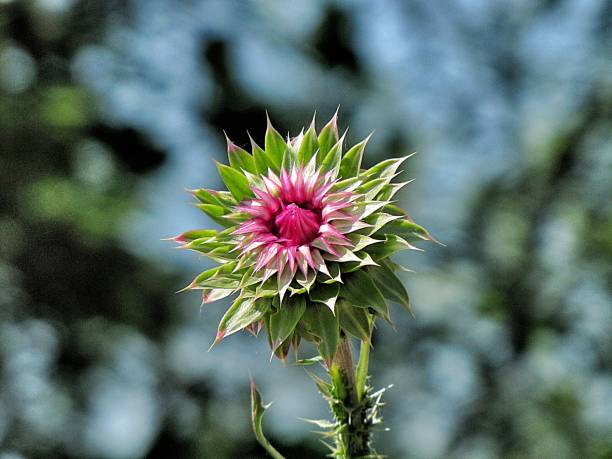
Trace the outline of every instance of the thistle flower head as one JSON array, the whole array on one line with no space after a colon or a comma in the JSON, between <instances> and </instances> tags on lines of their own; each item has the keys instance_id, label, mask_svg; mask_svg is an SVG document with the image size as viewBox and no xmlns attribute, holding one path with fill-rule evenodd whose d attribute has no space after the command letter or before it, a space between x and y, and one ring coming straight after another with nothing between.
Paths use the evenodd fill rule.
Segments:
<instances>
[{"instance_id":1,"label":"thistle flower head","mask_svg":"<svg viewBox=\"0 0 612 459\"><path fill-rule=\"evenodd\" d=\"M406 158L389 159L365 170L360 166L368 138L343 152L344 137L338 137L336 114L318 134L313 124L304 132L285 141L268 121L264 149L253 142L251 154L228 140L229 166L218 164L218 170L229 191L192 190L202 211L226 229L189 231L174 238L184 247L204 254L221 264L198 275L187 288L202 290L203 303L209 303L233 294L239 294L221 320L215 342L232 333L245 329L257 335L264 327L275 355L284 360L291 345L297 349L302 338L316 343L326 361L332 360L341 335L346 333L369 341L374 318L379 315L389 321L388 301L397 302L409 309L408 295L394 272L400 267L388 259L390 255L402 249L417 249L411 243L414 239L432 240L427 231L412 221L405 212L394 205L393 196L407 183L393 183L399 168Z\"/></svg>"},{"instance_id":2,"label":"thistle flower head","mask_svg":"<svg viewBox=\"0 0 612 459\"><path fill-rule=\"evenodd\" d=\"M282 169L279 177L271 170L262 177L263 187L252 186L254 197L235 208L251 218L241 222L233 234L239 237L240 256L255 257L254 271L267 270L268 274L277 274L280 299L299 271L305 280L319 272L330 275L325 260L332 261L349 252L354 246L347 234L356 228L359 218L351 202L359 195L345 191L331 191L337 181L331 173L316 169L316 157L312 158L308 167L293 166L290 171Z\"/></svg>"}]
</instances>

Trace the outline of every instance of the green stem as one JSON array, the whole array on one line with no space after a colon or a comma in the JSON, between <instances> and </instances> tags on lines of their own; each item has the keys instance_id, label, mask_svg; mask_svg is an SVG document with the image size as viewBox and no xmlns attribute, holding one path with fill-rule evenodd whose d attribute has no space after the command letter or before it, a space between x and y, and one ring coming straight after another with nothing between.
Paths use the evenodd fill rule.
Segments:
<instances>
[{"instance_id":1,"label":"green stem","mask_svg":"<svg viewBox=\"0 0 612 459\"><path fill-rule=\"evenodd\" d=\"M337 350L332 367L337 369L342 374L342 386L345 390L346 397L355 405L357 401L357 394L355 390L355 385L356 381L355 376L355 369L353 361L353 354L351 342L348 338L343 338L340 343Z\"/></svg>"},{"instance_id":2,"label":"green stem","mask_svg":"<svg viewBox=\"0 0 612 459\"><path fill-rule=\"evenodd\" d=\"M332 384L333 395L330 405L336 421L336 443L335 458L340 459L352 459L366 457L376 457L371 445L371 423L369 422L368 411L369 406L365 390L366 384L368 353L368 343L362 343L360 359L356 376L350 340L344 337L340 343L333 363L329 371Z\"/></svg>"},{"instance_id":3,"label":"green stem","mask_svg":"<svg viewBox=\"0 0 612 459\"><path fill-rule=\"evenodd\" d=\"M260 444L268 453L273 459L287 459L277 451L264 437L264 439L258 438L258 440Z\"/></svg>"},{"instance_id":4,"label":"green stem","mask_svg":"<svg viewBox=\"0 0 612 459\"><path fill-rule=\"evenodd\" d=\"M364 395L366 391L367 379L369 363L370 343L362 340L360 343L360 350L359 359L356 372L356 380L357 398L360 403L363 399Z\"/></svg>"}]
</instances>

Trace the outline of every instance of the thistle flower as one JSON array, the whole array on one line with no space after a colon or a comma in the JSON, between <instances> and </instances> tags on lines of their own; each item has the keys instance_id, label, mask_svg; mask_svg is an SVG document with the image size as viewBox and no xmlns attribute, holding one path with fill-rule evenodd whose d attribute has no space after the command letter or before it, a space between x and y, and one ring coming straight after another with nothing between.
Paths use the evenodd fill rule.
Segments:
<instances>
[{"instance_id":1,"label":"thistle flower","mask_svg":"<svg viewBox=\"0 0 612 459\"><path fill-rule=\"evenodd\" d=\"M394 195L409 182L394 183L399 167L408 157L388 159L368 169L362 169L362 157L369 137L344 152L344 135L339 139L336 114L320 132L316 133L314 119L307 131L285 141L268 120L263 150L251 139L251 154L227 139L229 165L216 164L228 191L193 190L199 208L225 229L219 231L211 229L188 231L174 238L184 247L201 253L221 264L202 273L185 289L201 289L203 305L231 295L239 294L220 321L215 344L224 337L245 329L256 335L265 328L270 346L277 357L284 359L292 345L297 350L302 339L314 342L326 363L332 361L341 337L351 335L366 341L370 339L374 316L380 316L390 322L388 301L396 302L411 310L406 290L394 272L402 267L389 260L390 255L402 249L419 250L410 243L416 240L433 240L427 231L412 221L408 215L394 204Z\"/></svg>"}]
</instances>

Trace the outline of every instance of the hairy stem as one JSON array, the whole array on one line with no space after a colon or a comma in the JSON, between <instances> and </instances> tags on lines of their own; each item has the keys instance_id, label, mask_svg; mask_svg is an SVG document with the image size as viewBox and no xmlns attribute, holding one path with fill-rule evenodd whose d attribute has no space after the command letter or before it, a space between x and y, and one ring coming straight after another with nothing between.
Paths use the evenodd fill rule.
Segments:
<instances>
[{"instance_id":1,"label":"hairy stem","mask_svg":"<svg viewBox=\"0 0 612 459\"><path fill-rule=\"evenodd\" d=\"M334 359L333 366L337 368L340 373L342 374L344 386L347 392L347 395L352 403L356 405L357 397L355 383L355 370L352 352L352 345L348 338L343 338L339 345Z\"/></svg>"},{"instance_id":2,"label":"hairy stem","mask_svg":"<svg viewBox=\"0 0 612 459\"><path fill-rule=\"evenodd\" d=\"M360 389L356 377L350 341L345 337L340 343L333 363L329 371L332 384L333 396L330 403L332 411L336 421L335 455L336 459L353 459L371 457L376 457L371 445L372 425L369 421L369 411L370 405L365 392L365 376L358 375L359 379L363 379L364 389ZM362 348L362 352L370 344L366 343ZM362 366L360 361L359 371L363 372ZM367 353L363 358L367 360Z\"/></svg>"}]
</instances>

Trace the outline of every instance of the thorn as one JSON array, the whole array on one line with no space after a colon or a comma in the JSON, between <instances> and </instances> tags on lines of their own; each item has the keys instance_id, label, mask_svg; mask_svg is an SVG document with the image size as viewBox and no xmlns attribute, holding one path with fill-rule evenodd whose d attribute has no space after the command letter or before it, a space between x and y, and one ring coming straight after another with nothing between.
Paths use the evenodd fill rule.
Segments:
<instances>
[{"instance_id":1,"label":"thorn","mask_svg":"<svg viewBox=\"0 0 612 459\"><path fill-rule=\"evenodd\" d=\"M181 293L194 288L196 284L193 282L192 281L189 285L175 292L175 294Z\"/></svg>"},{"instance_id":2,"label":"thorn","mask_svg":"<svg viewBox=\"0 0 612 459\"><path fill-rule=\"evenodd\" d=\"M413 319L416 319L416 317L413 311L410 303L408 302L407 302L403 304L405 308L409 313Z\"/></svg>"},{"instance_id":3,"label":"thorn","mask_svg":"<svg viewBox=\"0 0 612 459\"><path fill-rule=\"evenodd\" d=\"M443 243L434 238L428 231L426 235L426 240L427 240L431 241L441 246L446 247L447 247L446 244Z\"/></svg>"},{"instance_id":4,"label":"thorn","mask_svg":"<svg viewBox=\"0 0 612 459\"><path fill-rule=\"evenodd\" d=\"M251 391L256 390L256 386L254 380L252 376L252 373L250 369L248 369L248 374L249 384Z\"/></svg>"},{"instance_id":5,"label":"thorn","mask_svg":"<svg viewBox=\"0 0 612 459\"><path fill-rule=\"evenodd\" d=\"M163 238L159 239L162 241L175 241L179 243L185 243L184 234L185 233L182 233L178 235L173 237Z\"/></svg>"},{"instance_id":6,"label":"thorn","mask_svg":"<svg viewBox=\"0 0 612 459\"><path fill-rule=\"evenodd\" d=\"M248 130L247 129L247 134L251 144L251 149L253 150L256 145L257 147L257 145L253 138Z\"/></svg>"},{"instance_id":7,"label":"thorn","mask_svg":"<svg viewBox=\"0 0 612 459\"><path fill-rule=\"evenodd\" d=\"M272 348L273 352L276 352L279 347L282 343L283 342L277 339L272 345Z\"/></svg>"},{"instance_id":8,"label":"thorn","mask_svg":"<svg viewBox=\"0 0 612 459\"><path fill-rule=\"evenodd\" d=\"M255 334L254 324L249 324L245 329L248 333L255 337L257 337L256 332Z\"/></svg>"},{"instance_id":9,"label":"thorn","mask_svg":"<svg viewBox=\"0 0 612 459\"><path fill-rule=\"evenodd\" d=\"M218 344L225 336L225 331L221 330L220 329L217 333L217 334L214 341L208 350L209 353L217 343Z\"/></svg>"},{"instance_id":10,"label":"thorn","mask_svg":"<svg viewBox=\"0 0 612 459\"><path fill-rule=\"evenodd\" d=\"M408 250L418 251L420 252L424 252L424 249L422 249L411 244L407 243L407 246Z\"/></svg>"},{"instance_id":11,"label":"thorn","mask_svg":"<svg viewBox=\"0 0 612 459\"><path fill-rule=\"evenodd\" d=\"M340 104L338 104L338 105L335 112L330 121L333 121L335 125L338 118L340 106Z\"/></svg>"},{"instance_id":12,"label":"thorn","mask_svg":"<svg viewBox=\"0 0 612 459\"><path fill-rule=\"evenodd\" d=\"M228 153L233 152L237 150L237 145L233 143L233 142L228 136L225 130L223 130L223 134L224 134L226 140Z\"/></svg>"},{"instance_id":13,"label":"thorn","mask_svg":"<svg viewBox=\"0 0 612 459\"><path fill-rule=\"evenodd\" d=\"M338 112L339 114L340 105L338 105L335 111L330 119L327 124L327 126L331 126L332 127L337 128Z\"/></svg>"},{"instance_id":14,"label":"thorn","mask_svg":"<svg viewBox=\"0 0 612 459\"><path fill-rule=\"evenodd\" d=\"M346 137L349 130L349 128L347 127L341 137L339 138L338 143L340 144L341 148L344 144L345 137Z\"/></svg>"},{"instance_id":15,"label":"thorn","mask_svg":"<svg viewBox=\"0 0 612 459\"><path fill-rule=\"evenodd\" d=\"M337 122L340 105L339 104L335 112L332 117L327 124L326 127L329 126L332 128L336 135L337 137L338 135L338 131ZM348 132L348 127L347 130Z\"/></svg>"}]
</instances>

